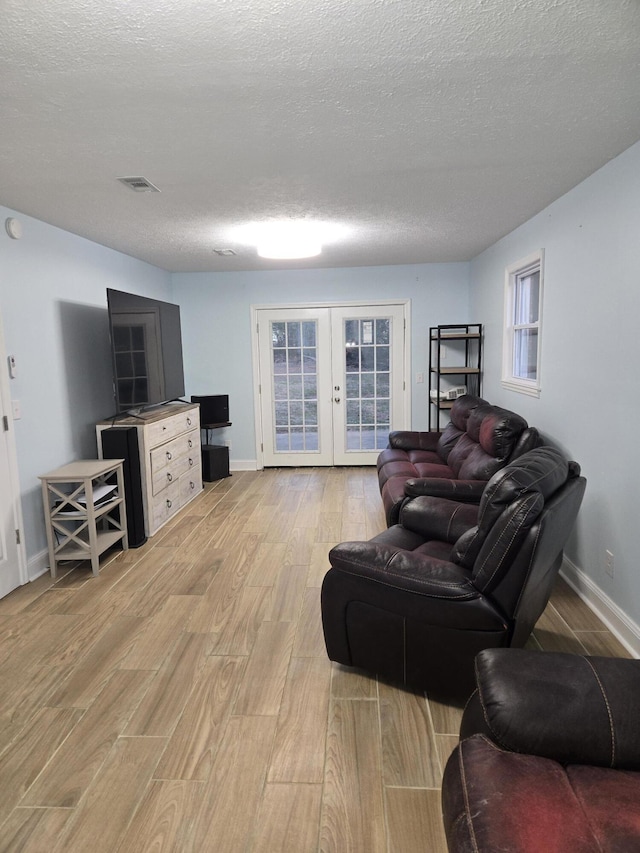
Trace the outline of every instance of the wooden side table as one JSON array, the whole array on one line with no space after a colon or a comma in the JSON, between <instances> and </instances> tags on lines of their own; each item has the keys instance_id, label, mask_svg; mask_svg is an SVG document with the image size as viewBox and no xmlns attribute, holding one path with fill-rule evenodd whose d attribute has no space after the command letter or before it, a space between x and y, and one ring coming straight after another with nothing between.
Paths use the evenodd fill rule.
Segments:
<instances>
[{"instance_id":1,"label":"wooden side table","mask_svg":"<svg viewBox=\"0 0 640 853\"><path fill-rule=\"evenodd\" d=\"M124 484L122 459L81 460L70 463L40 476L42 488L51 575L57 577L57 562L73 560L90 560L94 577L99 574L99 556L121 540L123 551L128 549Z\"/></svg>"}]
</instances>

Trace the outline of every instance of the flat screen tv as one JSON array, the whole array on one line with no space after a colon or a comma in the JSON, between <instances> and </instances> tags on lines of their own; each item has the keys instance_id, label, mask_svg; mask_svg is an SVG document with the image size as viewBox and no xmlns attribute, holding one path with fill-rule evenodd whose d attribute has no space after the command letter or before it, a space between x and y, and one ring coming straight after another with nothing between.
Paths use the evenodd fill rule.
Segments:
<instances>
[{"instance_id":1,"label":"flat screen tv","mask_svg":"<svg viewBox=\"0 0 640 853\"><path fill-rule=\"evenodd\" d=\"M114 389L117 413L133 412L184 397L184 377L179 306L169 303L112 289L107 289L107 298L114 376Z\"/></svg>"}]
</instances>

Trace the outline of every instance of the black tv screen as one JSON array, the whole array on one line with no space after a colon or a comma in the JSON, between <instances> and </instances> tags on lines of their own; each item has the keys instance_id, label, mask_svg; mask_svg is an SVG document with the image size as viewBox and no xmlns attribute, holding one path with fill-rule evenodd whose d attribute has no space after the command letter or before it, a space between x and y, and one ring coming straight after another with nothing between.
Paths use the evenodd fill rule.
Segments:
<instances>
[{"instance_id":1,"label":"black tv screen","mask_svg":"<svg viewBox=\"0 0 640 853\"><path fill-rule=\"evenodd\" d=\"M107 297L114 376L114 388L117 412L122 413L161 404L184 396L184 377L179 306L169 303L112 289L107 289Z\"/></svg>"}]
</instances>

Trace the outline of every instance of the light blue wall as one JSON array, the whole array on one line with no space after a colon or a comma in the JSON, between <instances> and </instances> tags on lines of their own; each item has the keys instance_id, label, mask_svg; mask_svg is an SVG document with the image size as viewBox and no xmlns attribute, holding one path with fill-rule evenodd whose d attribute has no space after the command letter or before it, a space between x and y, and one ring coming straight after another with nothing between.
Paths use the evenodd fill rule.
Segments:
<instances>
[{"instance_id":1,"label":"light blue wall","mask_svg":"<svg viewBox=\"0 0 640 853\"><path fill-rule=\"evenodd\" d=\"M638 393L640 294L640 142L474 260L471 269L472 313L485 323L485 395L491 400L518 411L581 464L589 483L575 534L567 551L570 560L636 622L640 624L640 518L638 511L640 399ZM505 267L540 248L545 248L543 327L541 362L541 394L539 400L503 389L500 383L504 276ZM604 549L614 552L615 567L613 580L604 573Z\"/></svg>"},{"instance_id":2,"label":"light blue wall","mask_svg":"<svg viewBox=\"0 0 640 853\"><path fill-rule=\"evenodd\" d=\"M232 428L216 436L216 441L228 438L232 441L231 459L255 460L255 441L251 347L250 306L268 304L363 301L398 298L411 300L413 427L424 430L427 424L428 354L428 327L439 323L468 322L468 263L290 271L173 274L173 298L181 307L187 395L229 394ZM415 385L415 375L420 371L424 372L425 384Z\"/></svg>"},{"instance_id":3,"label":"light blue wall","mask_svg":"<svg viewBox=\"0 0 640 853\"><path fill-rule=\"evenodd\" d=\"M106 299L107 286L165 299L170 298L170 275L149 265L0 206L0 309L7 353L15 356L18 376L9 382L12 399L21 401L22 418L14 422L28 559L47 548L38 475L75 459L96 457L95 422L114 413ZM10 240L4 228L5 219L11 215L23 223L23 238Z\"/></svg>"}]
</instances>

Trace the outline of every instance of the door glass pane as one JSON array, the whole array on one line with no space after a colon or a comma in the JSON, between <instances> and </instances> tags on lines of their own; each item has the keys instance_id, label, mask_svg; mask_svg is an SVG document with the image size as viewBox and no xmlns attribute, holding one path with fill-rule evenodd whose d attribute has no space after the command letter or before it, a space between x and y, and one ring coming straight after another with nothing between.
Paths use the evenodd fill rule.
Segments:
<instances>
[{"instance_id":1,"label":"door glass pane","mask_svg":"<svg viewBox=\"0 0 640 853\"><path fill-rule=\"evenodd\" d=\"M345 342L344 365L346 377L346 396L345 443L347 450L356 451L381 449L386 446L390 429L391 402L389 373L390 369L390 349L392 329L390 319L350 319L344 321L344 338Z\"/></svg>"},{"instance_id":2,"label":"door glass pane","mask_svg":"<svg viewBox=\"0 0 640 853\"><path fill-rule=\"evenodd\" d=\"M285 322L271 322L271 337L273 373L273 421L275 453L308 452L318 453L319 449L318 428L317 321L289 321Z\"/></svg>"}]
</instances>

